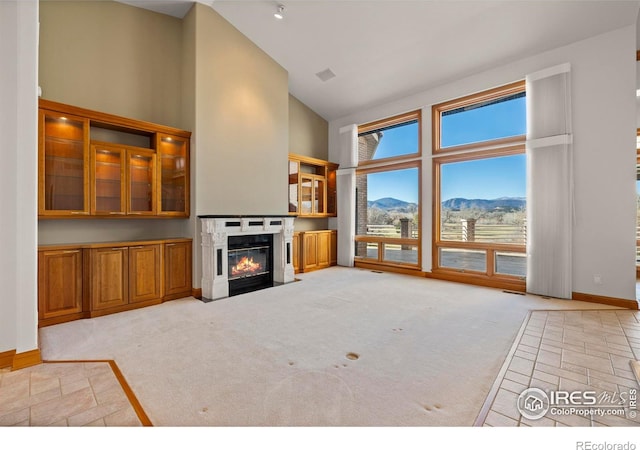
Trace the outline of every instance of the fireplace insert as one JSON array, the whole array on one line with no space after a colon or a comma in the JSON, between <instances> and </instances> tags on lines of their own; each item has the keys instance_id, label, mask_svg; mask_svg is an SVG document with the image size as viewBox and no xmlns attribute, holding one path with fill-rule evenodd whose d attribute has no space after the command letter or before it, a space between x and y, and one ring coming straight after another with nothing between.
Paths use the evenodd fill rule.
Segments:
<instances>
[{"instance_id":1,"label":"fireplace insert","mask_svg":"<svg viewBox=\"0 0 640 450\"><path fill-rule=\"evenodd\" d=\"M229 297L273 286L273 235L269 234L259 234L261 235L228 236L228 265Z\"/></svg>"}]
</instances>

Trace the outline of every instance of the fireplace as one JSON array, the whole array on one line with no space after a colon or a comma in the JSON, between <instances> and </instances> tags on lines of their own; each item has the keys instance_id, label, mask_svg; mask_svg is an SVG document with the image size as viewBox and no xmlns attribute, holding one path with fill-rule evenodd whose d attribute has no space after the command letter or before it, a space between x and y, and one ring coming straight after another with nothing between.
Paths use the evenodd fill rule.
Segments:
<instances>
[{"instance_id":1,"label":"fireplace","mask_svg":"<svg viewBox=\"0 0 640 450\"><path fill-rule=\"evenodd\" d=\"M273 286L273 275L272 271L273 259L272 249L273 245L273 236L268 234L255 235L228 236L228 268L229 296L236 295Z\"/></svg>"},{"instance_id":2,"label":"fireplace","mask_svg":"<svg viewBox=\"0 0 640 450\"><path fill-rule=\"evenodd\" d=\"M294 281L292 244L294 225L294 218L289 216L199 216L202 229L202 283L203 301L215 300Z\"/></svg>"}]
</instances>

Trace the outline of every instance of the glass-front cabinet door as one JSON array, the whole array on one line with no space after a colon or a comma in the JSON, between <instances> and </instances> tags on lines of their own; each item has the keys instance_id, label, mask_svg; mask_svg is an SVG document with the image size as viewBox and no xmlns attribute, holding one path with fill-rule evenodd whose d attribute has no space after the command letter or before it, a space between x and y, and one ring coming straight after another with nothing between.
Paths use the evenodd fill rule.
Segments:
<instances>
[{"instance_id":1,"label":"glass-front cabinet door","mask_svg":"<svg viewBox=\"0 0 640 450\"><path fill-rule=\"evenodd\" d=\"M91 173L93 181L92 185L91 208L91 214L96 215L122 215L126 214L126 175L125 169L126 155L126 150L120 147L116 147L105 144L95 143L91 145Z\"/></svg>"},{"instance_id":2,"label":"glass-front cabinet door","mask_svg":"<svg viewBox=\"0 0 640 450\"><path fill-rule=\"evenodd\" d=\"M39 209L39 216L58 216L89 215L89 164L88 135L89 125L87 119L50 111L40 110L39 115Z\"/></svg>"},{"instance_id":3,"label":"glass-front cabinet door","mask_svg":"<svg viewBox=\"0 0 640 450\"><path fill-rule=\"evenodd\" d=\"M127 177L128 191L127 214L134 215L156 215L156 189L154 189L156 180L156 155L154 151L143 149L135 149L129 148L127 151Z\"/></svg>"},{"instance_id":4,"label":"glass-front cabinet door","mask_svg":"<svg viewBox=\"0 0 640 450\"><path fill-rule=\"evenodd\" d=\"M189 214L189 180L188 176L189 170L189 140L181 137L165 135L159 133L157 137L157 153L159 160L159 171L158 175L159 189L158 215L165 215L187 217Z\"/></svg>"},{"instance_id":5,"label":"glass-front cabinet door","mask_svg":"<svg viewBox=\"0 0 640 450\"><path fill-rule=\"evenodd\" d=\"M298 214L300 209L299 206L299 187L300 181L299 177L300 171L300 163L296 161L289 160L288 181L288 212L293 215L294 214Z\"/></svg>"},{"instance_id":6,"label":"glass-front cabinet door","mask_svg":"<svg viewBox=\"0 0 640 450\"><path fill-rule=\"evenodd\" d=\"M313 215L314 181L312 176L304 174L300 176L300 215Z\"/></svg>"},{"instance_id":7,"label":"glass-front cabinet door","mask_svg":"<svg viewBox=\"0 0 640 450\"><path fill-rule=\"evenodd\" d=\"M314 214L325 214L325 177L318 177L314 179Z\"/></svg>"}]
</instances>

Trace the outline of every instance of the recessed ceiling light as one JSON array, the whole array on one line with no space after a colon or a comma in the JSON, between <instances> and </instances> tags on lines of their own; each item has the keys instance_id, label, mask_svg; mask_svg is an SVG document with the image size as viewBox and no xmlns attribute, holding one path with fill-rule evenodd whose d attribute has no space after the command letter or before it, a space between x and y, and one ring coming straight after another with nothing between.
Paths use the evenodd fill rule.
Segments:
<instances>
[{"instance_id":1,"label":"recessed ceiling light","mask_svg":"<svg viewBox=\"0 0 640 450\"><path fill-rule=\"evenodd\" d=\"M316 75L321 81L325 82L337 76L336 75L331 69L330 69L328 68L320 72L316 73Z\"/></svg>"},{"instance_id":2,"label":"recessed ceiling light","mask_svg":"<svg viewBox=\"0 0 640 450\"><path fill-rule=\"evenodd\" d=\"M278 5L277 10L274 14L274 17L278 19L283 19L284 17L284 11L285 7L282 5Z\"/></svg>"}]
</instances>

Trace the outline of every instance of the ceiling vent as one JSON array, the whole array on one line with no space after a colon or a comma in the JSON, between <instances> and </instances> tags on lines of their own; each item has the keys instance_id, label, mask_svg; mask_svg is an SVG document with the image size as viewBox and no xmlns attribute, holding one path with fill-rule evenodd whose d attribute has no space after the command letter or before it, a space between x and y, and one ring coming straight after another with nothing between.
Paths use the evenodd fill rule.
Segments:
<instances>
[{"instance_id":1,"label":"ceiling vent","mask_svg":"<svg viewBox=\"0 0 640 450\"><path fill-rule=\"evenodd\" d=\"M321 81L325 82L337 76L336 75L331 69L330 69L328 68L320 72L316 73L316 75Z\"/></svg>"}]
</instances>

